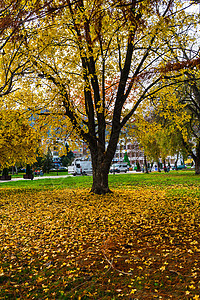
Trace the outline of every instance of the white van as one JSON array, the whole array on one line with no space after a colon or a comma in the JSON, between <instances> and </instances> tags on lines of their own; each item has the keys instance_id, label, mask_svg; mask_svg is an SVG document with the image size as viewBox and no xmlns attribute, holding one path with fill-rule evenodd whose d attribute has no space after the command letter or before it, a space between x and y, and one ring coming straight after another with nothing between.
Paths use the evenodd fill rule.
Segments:
<instances>
[{"instance_id":1,"label":"white van","mask_svg":"<svg viewBox=\"0 0 200 300\"><path fill-rule=\"evenodd\" d=\"M123 163L116 163L111 166L110 171L112 173L116 173L125 172L125 174L128 170L128 165L129 164L125 163L121 162Z\"/></svg>"},{"instance_id":2,"label":"white van","mask_svg":"<svg viewBox=\"0 0 200 300\"><path fill-rule=\"evenodd\" d=\"M79 175L85 175L92 174L92 165L91 161L84 161L76 159L72 164L72 165L68 167L68 172L69 174L73 174L74 176Z\"/></svg>"}]
</instances>

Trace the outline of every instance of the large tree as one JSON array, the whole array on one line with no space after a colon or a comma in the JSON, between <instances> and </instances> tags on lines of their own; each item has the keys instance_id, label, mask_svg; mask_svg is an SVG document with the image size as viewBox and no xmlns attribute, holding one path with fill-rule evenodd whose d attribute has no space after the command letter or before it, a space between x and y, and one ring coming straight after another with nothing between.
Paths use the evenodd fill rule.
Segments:
<instances>
[{"instance_id":1,"label":"large tree","mask_svg":"<svg viewBox=\"0 0 200 300\"><path fill-rule=\"evenodd\" d=\"M115 153L121 130L134 114L140 105L151 94L151 90L163 77L158 70L171 59L171 50L166 47L171 38L171 33L167 34L169 27L178 28L193 21L192 17L185 14L180 3L174 3L170 0L162 1L151 0L111 1L100 0L94 1L66 0L66 5L60 13L52 19L45 17L31 26L25 26L21 32L24 37L25 42L23 51L26 58L30 59L30 65L36 76L31 82L32 90L37 88L37 97L30 101L30 97L19 98L21 107L34 111L44 118L52 120L51 126L60 127L64 124L88 144L91 154L93 170L93 181L92 192L99 193L109 193L108 178L109 169ZM186 39L187 33L183 32L181 39Z\"/></svg>"}]
</instances>

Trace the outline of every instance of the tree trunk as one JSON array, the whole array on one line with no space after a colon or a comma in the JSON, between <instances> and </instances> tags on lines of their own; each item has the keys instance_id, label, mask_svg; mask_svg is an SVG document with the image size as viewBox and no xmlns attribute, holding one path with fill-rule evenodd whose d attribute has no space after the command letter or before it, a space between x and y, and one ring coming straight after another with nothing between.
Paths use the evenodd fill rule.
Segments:
<instances>
[{"instance_id":1,"label":"tree trunk","mask_svg":"<svg viewBox=\"0 0 200 300\"><path fill-rule=\"evenodd\" d=\"M193 155L193 157L195 164L195 173L196 175L200 175L200 139L197 143L196 148L196 153L195 158Z\"/></svg>"},{"instance_id":2,"label":"tree trunk","mask_svg":"<svg viewBox=\"0 0 200 300\"><path fill-rule=\"evenodd\" d=\"M14 165L13 167L12 165L12 175L14 175L15 169Z\"/></svg>"},{"instance_id":3,"label":"tree trunk","mask_svg":"<svg viewBox=\"0 0 200 300\"><path fill-rule=\"evenodd\" d=\"M93 168L93 183L91 191L92 192L96 194L104 194L109 193L112 191L109 189L108 182L108 174L109 172L105 171L107 170L103 168L100 166L95 167L97 168Z\"/></svg>"},{"instance_id":4,"label":"tree trunk","mask_svg":"<svg viewBox=\"0 0 200 300\"><path fill-rule=\"evenodd\" d=\"M175 163L175 169L177 172L178 168L177 170L177 166L179 154L178 152L177 157Z\"/></svg>"},{"instance_id":5,"label":"tree trunk","mask_svg":"<svg viewBox=\"0 0 200 300\"><path fill-rule=\"evenodd\" d=\"M92 192L96 194L104 194L112 192L109 188L108 181L108 176L113 156L112 155L108 156L110 155L105 156L105 150L104 145L102 145L98 144L96 148L90 148L92 162L93 174L93 183L91 191Z\"/></svg>"},{"instance_id":6,"label":"tree trunk","mask_svg":"<svg viewBox=\"0 0 200 300\"><path fill-rule=\"evenodd\" d=\"M160 163L161 162L157 161L158 168L158 172L161 172L160 167Z\"/></svg>"},{"instance_id":7,"label":"tree trunk","mask_svg":"<svg viewBox=\"0 0 200 300\"><path fill-rule=\"evenodd\" d=\"M144 163L145 169L145 173L150 173L148 171L148 167L147 162L146 155L144 155Z\"/></svg>"},{"instance_id":8,"label":"tree trunk","mask_svg":"<svg viewBox=\"0 0 200 300\"><path fill-rule=\"evenodd\" d=\"M197 160L195 162L195 173L196 175L200 175L200 160L198 157Z\"/></svg>"}]
</instances>

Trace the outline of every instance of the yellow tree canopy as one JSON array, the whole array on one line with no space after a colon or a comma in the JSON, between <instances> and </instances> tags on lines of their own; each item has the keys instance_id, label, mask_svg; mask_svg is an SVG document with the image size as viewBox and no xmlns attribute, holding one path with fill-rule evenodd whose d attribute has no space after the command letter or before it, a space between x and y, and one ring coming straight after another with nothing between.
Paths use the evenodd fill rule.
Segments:
<instances>
[{"instance_id":1,"label":"yellow tree canopy","mask_svg":"<svg viewBox=\"0 0 200 300\"><path fill-rule=\"evenodd\" d=\"M180 95L176 93L174 84L164 87L158 91L143 104L137 112L133 123L132 132L135 136L143 149L145 154L147 157L156 161L160 158L164 161L168 155L174 155L183 150L183 144L181 140L185 141L186 144L189 138L188 133L188 127L186 126L190 121L191 117L186 108L186 104L180 101Z\"/></svg>"},{"instance_id":2,"label":"yellow tree canopy","mask_svg":"<svg viewBox=\"0 0 200 300\"><path fill-rule=\"evenodd\" d=\"M45 109L54 117L62 113L68 117L74 129L83 138L87 140L93 137L100 138L100 129L95 132L94 126L100 128L102 123L113 129L113 116L114 110L119 110L120 116L118 116L121 128L125 124L129 117L146 97L151 89L160 79L160 71L172 56L171 51L167 46L169 42L176 47L176 42L172 28L179 34L183 28L196 20L191 16L185 14L179 2L170 7L171 2L143 1L125 2L111 1L88 1L66 1L66 5L62 12L52 19L46 17L21 30L21 34L25 37L26 42L24 53L29 59L37 75L32 83L43 95L33 104L32 109L37 108ZM25 106L30 108L30 102L25 102ZM184 34L181 38L185 40L188 36ZM116 102L117 97L121 98Z\"/></svg>"},{"instance_id":3,"label":"yellow tree canopy","mask_svg":"<svg viewBox=\"0 0 200 300\"><path fill-rule=\"evenodd\" d=\"M41 18L48 15L49 17L53 18L53 15L57 13L63 6L65 1L47 0L1 0L0 3L0 97L9 94L12 90L13 85L16 79L27 71L26 66L28 61L23 59L20 51L23 40L23 36L21 32L23 26L28 26L32 23L37 22Z\"/></svg>"},{"instance_id":4,"label":"yellow tree canopy","mask_svg":"<svg viewBox=\"0 0 200 300\"><path fill-rule=\"evenodd\" d=\"M39 145L40 139L38 133L34 130L23 116L18 112L14 110L1 110L0 113L0 162L1 168L12 166L16 163L27 163L32 164L36 159L36 151Z\"/></svg>"}]
</instances>

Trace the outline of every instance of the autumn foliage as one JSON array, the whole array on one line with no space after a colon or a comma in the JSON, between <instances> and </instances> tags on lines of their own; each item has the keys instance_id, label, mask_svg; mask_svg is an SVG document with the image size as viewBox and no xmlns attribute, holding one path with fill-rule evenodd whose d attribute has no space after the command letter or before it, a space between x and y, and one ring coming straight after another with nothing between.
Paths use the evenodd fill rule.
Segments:
<instances>
[{"instance_id":1,"label":"autumn foliage","mask_svg":"<svg viewBox=\"0 0 200 300\"><path fill-rule=\"evenodd\" d=\"M13 166L17 163L32 163L36 161L36 155L37 155L36 151L39 146L40 141L40 137L38 132L34 129L23 115L19 111L6 109L0 111L0 162L1 168L6 167Z\"/></svg>"}]
</instances>

